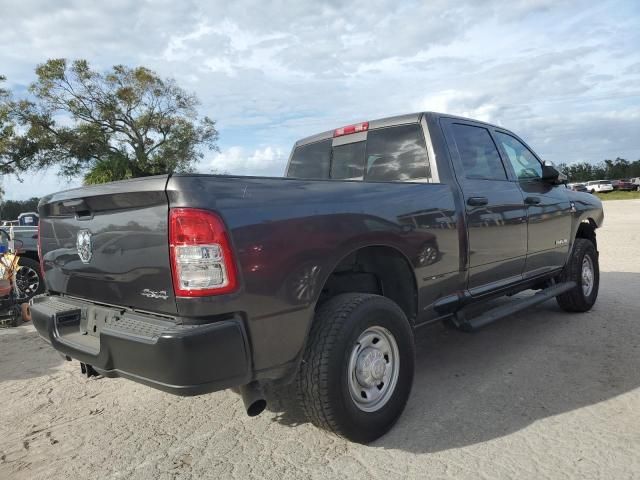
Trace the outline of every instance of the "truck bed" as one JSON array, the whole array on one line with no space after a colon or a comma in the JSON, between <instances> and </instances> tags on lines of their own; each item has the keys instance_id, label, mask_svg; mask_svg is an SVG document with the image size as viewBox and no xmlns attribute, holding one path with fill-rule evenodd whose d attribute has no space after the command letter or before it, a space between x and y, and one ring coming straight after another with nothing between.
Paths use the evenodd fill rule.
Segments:
<instances>
[{"instance_id":1,"label":"truck bed","mask_svg":"<svg viewBox=\"0 0 640 480\"><path fill-rule=\"evenodd\" d=\"M416 286L423 305L430 305L440 296L450 291L458 280L460 239L458 234L453 192L445 184L307 180L281 178L204 175L173 175L147 178L61 192L42 199L40 207L43 258L47 286L51 292L125 308L165 315L180 324L198 324L235 314L245 319L252 338L262 338L253 344L253 360L257 369L291 361L298 353L326 279L340 261L364 245L388 246L398 251L416 271ZM206 209L218 213L227 226L235 254L240 280L240 290L232 294L197 298L175 297L172 290L167 231L168 209L179 207ZM92 231L93 253L90 263L83 263L78 256L76 238L79 230Z\"/></svg>"}]
</instances>

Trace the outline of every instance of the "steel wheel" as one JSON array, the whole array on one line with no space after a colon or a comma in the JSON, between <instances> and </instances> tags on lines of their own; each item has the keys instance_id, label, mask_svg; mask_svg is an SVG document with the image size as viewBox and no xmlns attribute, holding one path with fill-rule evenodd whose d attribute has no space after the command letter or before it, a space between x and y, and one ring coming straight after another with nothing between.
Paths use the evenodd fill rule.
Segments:
<instances>
[{"instance_id":1,"label":"steel wheel","mask_svg":"<svg viewBox=\"0 0 640 480\"><path fill-rule=\"evenodd\" d=\"M588 254L583 257L582 265L581 280L583 292L585 297L588 297L591 293L593 289L594 281L594 268L592 259Z\"/></svg>"},{"instance_id":2,"label":"steel wheel","mask_svg":"<svg viewBox=\"0 0 640 480\"><path fill-rule=\"evenodd\" d=\"M571 281L576 283L574 288L556 297L559 306L566 311L571 312L585 312L591 309L595 303L598 295L599 285L599 275L598 254L594 244L590 240L583 238L576 238L572 253L560 278L561 282Z\"/></svg>"},{"instance_id":3,"label":"steel wheel","mask_svg":"<svg viewBox=\"0 0 640 480\"><path fill-rule=\"evenodd\" d=\"M399 354L397 343L390 331L382 327L374 326L365 330L358 338L352 350L348 367L348 375L349 391L352 399L358 408L366 412L375 412L384 406L392 395L396 386L400 367Z\"/></svg>"},{"instance_id":4,"label":"steel wheel","mask_svg":"<svg viewBox=\"0 0 640 480\"><path fill-rule=\"evenodd\" d=\"M415 355L413 331L409 322L401 308L388 298L368 293L343 293L328 299L321 305L316 313L297 377L297 386L300 402L305 415L313 424L355 442L368 443L380 437L392 427L404 409L413 383Z\"/></svg>"}]
</instances>

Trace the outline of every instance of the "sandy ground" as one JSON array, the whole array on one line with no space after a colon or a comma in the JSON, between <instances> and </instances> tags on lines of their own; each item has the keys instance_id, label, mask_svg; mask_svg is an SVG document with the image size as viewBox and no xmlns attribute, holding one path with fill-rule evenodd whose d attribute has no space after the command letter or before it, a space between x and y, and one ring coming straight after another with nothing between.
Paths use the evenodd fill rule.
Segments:
<instances>
[{"instance_id":1,"label":"sandy ground","mask_svg":"<svg viewBox=\"0 0 640 480\"><path fill-rule=\"evenodd\" d=\"M0 479L103 478L373 478L577 478L640 479L640 201L606 201L606 225L598 234L601 253L601 290L596 307L588 314L565 314L551 301L526 313L498 322L473 335L446 330L439 325L420 332L415 386L406 411L393 431L369 447L339 440L286 414L267 412L255 419L246 418L239 398L229 391L193 398L179 398L121 379L86 379L80 375L78 363L65 362L27 326L0 331Z\"/></svg>"}]
</instances>

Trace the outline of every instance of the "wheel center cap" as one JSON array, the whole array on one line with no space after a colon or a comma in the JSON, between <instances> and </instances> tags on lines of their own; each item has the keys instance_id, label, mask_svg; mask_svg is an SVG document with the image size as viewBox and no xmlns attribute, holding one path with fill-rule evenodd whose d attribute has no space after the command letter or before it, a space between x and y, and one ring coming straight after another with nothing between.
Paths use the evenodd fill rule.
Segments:
<instances>
[{"instance_id":1,"label":"wheel center cap","mask_svg":"<svg viewBox=\"0 0 640 480\"><path fill-rule=\"evenodd\" d=\"M356 376L359 383L364 386L370 387L379 384L383 378L387 367L383 354L378 350L374 348L365 348L358 356L356 368Z\"/></svg>"}]
</instances>

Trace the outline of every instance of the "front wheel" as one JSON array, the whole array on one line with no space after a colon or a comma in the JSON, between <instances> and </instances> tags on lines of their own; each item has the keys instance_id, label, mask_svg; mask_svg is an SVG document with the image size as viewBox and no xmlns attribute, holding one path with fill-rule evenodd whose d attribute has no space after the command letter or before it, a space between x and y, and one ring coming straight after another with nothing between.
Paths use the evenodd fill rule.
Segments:
<instances>
[{"instance_id":1,"label":"front wheel","mask_svg":"<svg viewBox=\"0 0 640 480\"><path fill-rule=\"evenodd\" d=\"M413 331L404 313L397 304L385 297L370 294L351 293L339 295L328 300L320 307L315 317L298 376L298 390L305 415L314 424L335 434L359 443L368 443L380 437L392 427L403 411L409 396L413 381L415 356Z\"/></svg>"},{"instance_id":2,"label":"front wheel","mask_svg":"<svg viewBox=\"0 0 640 480\"><path fill-rule=\"evenodd\" d=\"M597 298L599 287L599 271L598 254L593 243L589 239L577 238L575 243L572 254L566 265L560 281L573 281L577 284L573 289L556 297L557 302L562 309L569 312L585 312L591 309L595 303Z\"/></svg>"}]
</instances>

